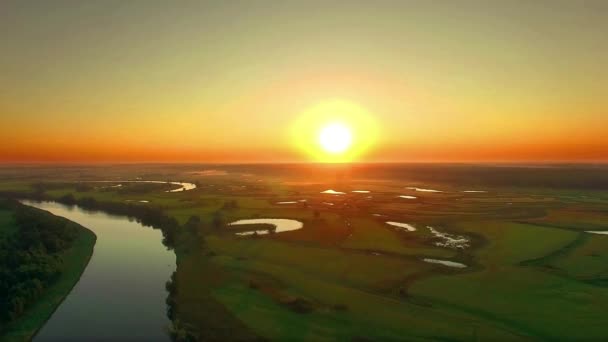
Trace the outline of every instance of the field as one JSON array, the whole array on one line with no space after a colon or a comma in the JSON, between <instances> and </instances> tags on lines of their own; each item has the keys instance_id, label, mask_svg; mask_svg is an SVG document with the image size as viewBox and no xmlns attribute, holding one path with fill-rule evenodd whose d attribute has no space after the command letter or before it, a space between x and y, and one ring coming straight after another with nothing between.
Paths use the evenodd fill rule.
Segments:
<instances>
[{"instance_id":1,"label":"field","mask_svg":"<svg viewBox=\"0 0 608 342\"><path fill-rule=\"evenodd\" d=\"M608 231L608 168L561 166L550 167L452 166L415 166L199 165L129 165L110 167L31 168L27 170L1 169L0 190L6 195L85 198L157 208L183 225L194 215L202 220L195 230L181 228L175 250L178 257L176 303L176 316L203 338L253 338L310 340L400 339L469 340L505 340L608 339L608 319L603 311L608 305L608 236L587 231ZM234 234L252 229L266 232L270 225L228 226L238 219L280 218L301 221L304 228L286 232L249 235ZM176 186L124 182L137 179L192 182L198 186L191 191L165 192ZM405 229L385 222L408 224ZM322 193L330 188L337 193Z\"/></svg>"}]
</instances>

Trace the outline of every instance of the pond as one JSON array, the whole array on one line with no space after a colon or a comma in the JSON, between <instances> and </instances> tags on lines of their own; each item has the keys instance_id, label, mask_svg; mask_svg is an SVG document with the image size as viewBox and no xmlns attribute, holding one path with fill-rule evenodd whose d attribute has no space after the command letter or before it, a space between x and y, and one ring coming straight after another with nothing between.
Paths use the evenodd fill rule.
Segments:
<instances>
[{"instance_id":1,"label":"pond","mask_svg":"<svg viewBox=\"0 0 608 342\"><path fill-rule=\"evenodd\" d=\"M386 224L400 228L410 232L415 231L416 231L416 228L410 224L406 223L396 222L391 221L387 221Z\"/></svg>"},{"instance_id":2,"label":"pond","mask_svg":"<svg viewBox=\"0 0 608 342\"><path fill-rule=\"evenodd\" d=\"M229 226L248 225L256 224L257 225L269 225L273 227L266 229L258 229L249 231L245 231L234 233L237 235L241 235L241 236L258 234L261 235L268 234L270 229L274 229L276 233L291 231L300 229L303 227L303 223L297 220L289 219L258 218L260 219L244 219L238 220L229 224Z\"/></svg>"}]
</instances>

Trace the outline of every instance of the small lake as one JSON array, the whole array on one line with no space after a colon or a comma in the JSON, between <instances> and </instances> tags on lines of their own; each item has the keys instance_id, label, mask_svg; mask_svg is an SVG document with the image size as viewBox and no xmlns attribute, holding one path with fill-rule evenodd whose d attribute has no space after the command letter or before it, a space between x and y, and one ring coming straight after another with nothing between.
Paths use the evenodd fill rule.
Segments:
<instances>
[{"instance_id":1,"label":"small lake","mask_svg":"<svg viewBox=\"0 0 608 342\"><path fill-rule=\"evenodd\" d=\"M78 340L82 341L103 340L123 340L168 341L169 337L166 330L170 322L166 315L166 303L167 293L165 286L176 266L175 254L162 244L162 234L160 230L144 226L125 217L109 215L101 212L90 212L75 206L71 207L53 202L41 202L23 201L24 204L39 208L78 223L94 232L98 236L92 257L80 280L35 337L34 341L55 341Z\"/></svg>"},{"instance_id":2,"label":"small lake","mask_svg":"<svg viewBox=\"0 0 608 342\"><path fill-rule=\"evenodd\" d=\"M274 226L270 229L275 229L275 233L279 233L289 231L297 230L303 228L303 223L299 221L291 219L282 219L263 218L259 219L244 219L233 222L228 225L230 226L247 225L258 224ZM238 232L235 234L243 236L256 234L261 235L268 234L269 230L258 229L259 230L246 231L242 232Z\"/></svg>"},{"instance_id":3,"label":"small lake","mask_svg":"<svg viewBox=\"0 0 608 342\"><path fill-rule=\"evenodd\" d=\"M391 221L387 221L386 224L400 228L410 232L416 231L416 228L410 224L406 223L397 222Z\"/></svg>"}]
</instances>

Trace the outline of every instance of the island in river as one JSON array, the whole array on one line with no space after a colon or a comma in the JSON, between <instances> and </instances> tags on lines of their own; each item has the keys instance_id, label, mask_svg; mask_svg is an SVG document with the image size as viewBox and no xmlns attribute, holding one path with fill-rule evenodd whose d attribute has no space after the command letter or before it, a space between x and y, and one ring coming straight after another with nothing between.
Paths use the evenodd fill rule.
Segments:
<instances>
[{"instance_id":1,"label":"island in river","mask_svg":"<svg viewBox=\"0 0 608 342\"><path fill-rule=\"evenodd\" d=\"M1 200L0 205L0 270L2 274L0 278L1 290L0 299L4 298L1 309L0 336L1 341L19 341L30 340L53 314L58 307L78 282L93 253L96 235L86 228L64 218L55 216L43 210L29 207L15 201ZM46 232L41 239L44 247L40 247L37 241L26 238L42 231Z\"/></svg>"}]
</instances>

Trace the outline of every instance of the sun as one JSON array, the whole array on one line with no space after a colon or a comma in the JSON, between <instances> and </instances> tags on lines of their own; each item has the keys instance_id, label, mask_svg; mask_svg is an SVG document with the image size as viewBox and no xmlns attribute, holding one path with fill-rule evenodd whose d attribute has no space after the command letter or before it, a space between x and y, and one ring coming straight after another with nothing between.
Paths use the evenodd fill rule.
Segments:
<instances>
[{"instance_id":1,"label":"sun","mask_svg":"<svg viewBox=\"0 0 608 342\"><path fill-rule=\"evenodd\" d=\"M378 125L374 117L364 108L351 101L334 99L321 102L311 106L302 111L291 127L291 140L294 146L303 152L308 159L325 163L346 163L361 160L362 156L367 153L376 142L378 135Z\"/></svg>"},{"instance_id":2,"label":"sun","mask_svg":"<svg viewBox=\"0 0 608 342\"><path fill-rule=\"evenodd\" d=\"M319 142L321 146L326 152L334 154L339 154L344 152L348 150L352 143L352 136L351 129L347 126L341 123L332 123L325 126L320 130L319 137Z\"/></svg>"}]
</instances>

